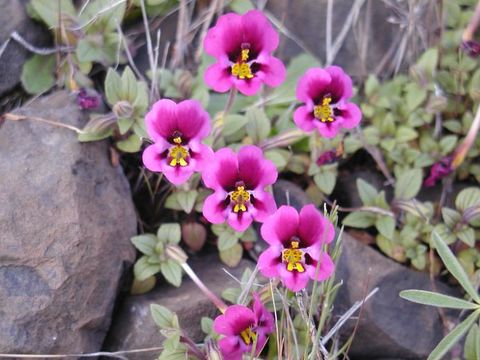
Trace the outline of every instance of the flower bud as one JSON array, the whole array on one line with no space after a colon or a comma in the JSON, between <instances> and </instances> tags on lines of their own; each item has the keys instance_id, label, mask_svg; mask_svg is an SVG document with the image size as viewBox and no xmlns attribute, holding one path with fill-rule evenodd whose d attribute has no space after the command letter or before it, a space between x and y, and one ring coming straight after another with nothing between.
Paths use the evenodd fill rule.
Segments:
<instances>
[{"instance_id":1,"label":"flower bud","mask_svg":"<svg viewBox=\"0 0 480 360\"><path fill-rule=\"evenodd\" d=\"M133 106L127 101L122 100L122 101L117 102L113 107L113 112L118 119L120 119L131 118L133 114Z\"/></svg>"}]
</instances>

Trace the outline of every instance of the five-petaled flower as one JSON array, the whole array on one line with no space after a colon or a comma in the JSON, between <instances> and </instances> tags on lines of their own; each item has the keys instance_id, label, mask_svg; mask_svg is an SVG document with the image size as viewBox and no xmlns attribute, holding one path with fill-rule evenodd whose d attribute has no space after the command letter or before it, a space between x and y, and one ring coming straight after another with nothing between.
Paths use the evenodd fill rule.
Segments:
<instances>
[{"instance_id":1,"label":"five-petaled flower","mask_svg":"<svg viewBox=\"0 0 480 360\"><path fill-rule=\"evenodd\" d=\"M292 291L300 291L306 287L309 279L321 281L326 279L333 273L334 265L328 254L322 250L323 244L332 242L335 233L333 225L312 205L303 206L299 214L295 208L288 206L282 206L271 216L265 221L261 228L262 238L271 246L259 256L258 264L260 272L266 277L279 277L287 288Z\"/></svg>"},{"instance_id":2,"label":"five-petaled flower","mask_svg":"<svg viewBox=\"0 0 480 360\"><path fill-rule=\"evenodd\" d=\"M279 36L263 13L257 10L252 10L242 15L231 13L225 14L219 18L216 25L209 30L204 42L204 46L206 53L216 58L217 62L207 68L205 75L205 81L209 87L218 92L226 92L233 87L239 90L243 95L255 95L259 90L262 83L272 87L278 86L285 80L286 74L285 67L282 62L271 54L279 45Z\"/></svg>"},{"instance_id":3,"label":"five-petaled flower","mask_svg":"<svg viewBox=\"0 0 480 360\"><path fill-rule=\"evenodd\" d=\"M298 127L305 131L310 132L316 128L322 136L330 138L335 137L341 128L351 129L358 125L362 117L361 112L357 105L349 102L349 100L352 96L352 80L340 67L334 66L330 66L325 68L310 68L300 79L297 85L296 94L297 99L305 104L297 109L294 114L294 121Z\"/></svg>"},{"instance_id":4,"label":"five-petaled flower","mask_svg":"<svg viewBox=\"0 0 480 360\"><path fill-rule=\"evenodd\" d=\"M237 231L245 231L254 219L261 222L276 210L276 205L272 194L265 191L265 187L274 183L278 175L275 165L269 160L265 159L261 149L252 145L241 147L237 155L231 148L222 148L216 152L212 162L202 173L204 184L215 192L206 199L203 206L203 213L207 220L214 224L218 224L227 221L230 226Z\"/></svg>"},{"instance_id":5,"label":"five-petaled flower","mask_svg":"<svg viewBox=\"0 0 480 360\"><path fill-rule=\"evenodd\" d=\"M195 171L201 171L214 155L211 148L201 143L201 140L208 136L211 127L208 113L203 109L198 101L188 100L177 103L168 99L163 99L156 102L146 116L145 121L147 131L154 143L146 148L143 153L143 164L152 171L163 173L169 181L176 185L186 182Z\"/></svg>"},{"instance_id":6,"label":"five-petaled flower","mask_svg":"<svg viewBox=\"0 0 480 360\"><path fill-rule=\"evenodd\" d=\"M214 322L213 327L216 332L225 336L218 342L223 359L234 360L241 360L244 353L250 353L255 344L255 354L258 355L267 342L268 336L274 329L274 319L272 314L265 308L257 294L254 294L253 309L247 307L242 305L233 305L228 307L224 314L217 317Z\"/></svg>"}]
</instances>

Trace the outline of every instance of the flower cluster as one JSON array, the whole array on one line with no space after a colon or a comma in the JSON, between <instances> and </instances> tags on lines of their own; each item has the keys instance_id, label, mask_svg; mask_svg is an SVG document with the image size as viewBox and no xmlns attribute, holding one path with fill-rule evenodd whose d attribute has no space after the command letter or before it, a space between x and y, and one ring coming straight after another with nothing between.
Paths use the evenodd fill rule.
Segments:
<instances>
[{"instance_id":1,"label":"flower cluster","mask_svg":"<svg viewBox=\"0 0 480 360\"><path fill-rule=\"evenodd\" d=\"M204 143L211 131L210 116L197 101L187 100L177 103L167 98L155 103L145 118L147 132L153 143L143 151L143 163L149 170L162 173L173 185L182 185L196 172L200 173L204 186L214 191L203 202L203 216L212 224L226 223L236 231L245 231L254 220L263 223L260 234L269 246L260 256L258 266L263 276L279 278L290 291L300 291L308 285L309 280L322 281L330 277L334 269L334 264L325 247L334 240L335 233L333 224L312 205L305 206L299 211L289 206L277 207L269 187L277 181L278 173L274 163L266 158L261 148L253 145L243 145L236 151L226 147L215 151ZM263 84L273 87L281 85L286 76L285 65L271 53L278 47L279 37L266 17L259 11L254 10L242 15L230 13L220 17L216 25L208 31L204 43L205 51L217 61L206 70L205 83L217 92L238 91L245 95L255 95ZM302 105L295 111L294 122L302 130L310 132L316 129L320 135L330 138L336 136L342 128L350 129L358 125L361 119L360 109L350 101L352 94L352 80L338 66L324 68L311 68L299 79L296 94ZM223 336L218 343L224 359L240 360L245 352L260 353L274 327L273 315L267 311L255 293L252 308L241 305L234 305L222 310L223 314L215 318L214 331ZM321 155L317 162L319 166L335 161L339 155L334 149Z\"/></svg>"}]
</instances>

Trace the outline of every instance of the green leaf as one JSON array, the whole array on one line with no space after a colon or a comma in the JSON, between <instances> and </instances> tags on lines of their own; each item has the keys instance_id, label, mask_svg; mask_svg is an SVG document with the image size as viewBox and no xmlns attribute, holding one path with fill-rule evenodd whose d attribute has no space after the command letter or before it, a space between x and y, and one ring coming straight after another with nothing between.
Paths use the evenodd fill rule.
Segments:
<instances>
[{"instance_id":1,"label":"green leaf","mask_svg":"<svg viewBox=\"0 0 480 360\"><path fill-rule=\"evenodd\" d=\"M427 91L415 83L408 83L410 84L406 86L406 103L407 109L410 113L411 112L417 108L426 100L427 96Z\"/></svg>"},{"instance_id":2,"label":"green leaf","mask_svg":"<svg viewBox=\"0 0 480 360\"><path fill-rule=\"evenodd\" d=\"M176 287L178 287L181 285L182 275L182 269L180 265L174 260L172 259L168 259L168 260L162 263L161 264L161 272L167 281Z\"/></svg>"},{"instance_id":3,"label":"green leaf","mask_svg":"<svg viewBox=\"0 0 480 360\"><path fill-rule=\"evenodd\" d=\"M343 221L343 225L352 227L361 228L366 228L370 227L374 225L376 220L376 215L372 214L373 213L366 212L356 211L358 212L353 212L349 214L345 217Z\"/></svg>"},{"instance_id":4,"label":"green leaf","mask_svg":"<svg viewBox=\"0 0 480 360\"><path fill-rule=\"evenodd\" d=\"M470 247L474 247L475 243L475 232L473 228L467 226L461 230L460 231L456 231L455 233L459 239Z\"/></svg>"},{"instance_id":5,"label":"green leaf","mask_svg":"<svg viewBox=\"0 0 480 360\"><path fill-rule=\"evenodd\" d=\"M432 79L436 70L437 65L439 56L437 48L430 48L422 54L417 62L413 67L415 72L419 72L428 80Z\"/></svg>"},{"instance_id":6,"label":"green leaf","mask_svg":"<svg viewBox=\"0 0 480 360\"><path fill-rule=\"evenodd\" d=\"M480 100L480 69L478 69L473 75L471 78L469 86L469 94L471 98L474 102L479 102Z\"/></svg>"},{"instance_id":7,"label":"green leaf","mask_svg":"<svg viewBox=\"0 0 480 360\"><path fill-rule=\"evenodd\" d=\"M201 320L201 328L204 333L208 335L210 335L213 331L213 321L211 318L207 317L202 317Z\"/></svg>"},{"instance_id":8,"label":"green leaf","mask_svg":"<svg viewBox=\"0 0 480 360\"><path fill-rule=\"evenodd\" d=\"M445 207L441 208L442 217L445 223L449 228L453 228L456 224L460 222L462 217L460 213L456 210Z\"/></svg>"},{"instance_id":9,"label":"green leaf","mask_svg":"<svg viewBox=\"0 0 480 360\"><path fill-rule=\"evenodd\" d=\"M271 130L271 126L270 121L263 110L259 108L249 108L246 113L247 122L246 126L247 134L251 137L254 144L256 144L265 139L269 135Z\"/></svg>"},{"instance_id":10,"label":"green leaf","mask_svg":"<svg viewBox=\"0 0 480 360\"><path fill-rule=\"evenodd\" d=\"M54 1L50 0L31 0L31 5L33 9L45 23L50 28L55 28L58 26L59 16L59 9L61 12L61 14L67 15L71 18L74 18L76 14L76 11L74 6L72 0L58 0Z\"/></svg>"},{"instance_id":11,"label":"green leaf","mask_svg":"<svg viewBox=\"0 0 480 360\"><path fill-rule=\"evenodd\" d=\"M55 56L53 55L46 56L38 55L33 55L30 59L25 62L22 69L21 80L23 88L30 94L37 94L49 90L55 83L54 70L55 72Z\"/></svg>"},{"instance_id":12,"label":"green leaf","mask_svg":"<svg viewBox=\"0 0 480 360\"><path fill-rule=\"evenodd\" d=\"M375 226L380 233L381 234L386 237L390 239L392 239L394 235L395 225L395 219L389 216L380 216L376 219Z\"/></svg>"},{"instance_id":13,"label":"green leaf","mask_svg":"<svg viewBox=\"0 0 480 360\"><path fill-rule=\"evenodd\" d=\"M284 169L287 164L288 160L288 158L286 158L281 150L282 149L272 149L274 150L269 150L264 153L265 158L272 161L275 165L278 170L280 171ZM291 155L287 153L287 157Z\"/></svg>"},{"instance_id":14,"label":"green leaf","mask_svg":"<svg viewBox=\"0 0 480 360\"><path fill-rule=\"evenodd\" d=\"M220 252L225 251L231 248L236 244L237 244L239 239L237 235L234 233L226 232L222 232L218 237L218 243L217 245Z\"/></svg>"},{"instance_id":15,"label":"green leaf","mask_svg":"<svg viewBox=\"0 0 480 360\"><path fill-rule=\"evenodd\" d=\"M480 303L480 298L478 294L472 285L468 277L463 268L449 248L446 244L435 231L432 234L432 240L435 247L437 251L449 272L454 276L463 288L472 298L475 302Z\"/></svg>"},{"instance_id":16,"label":"green leaf","mask_svg":"<svg viewBox=\"0 0 480 360\"><path fill-rule=\"evenodd\" d=\"M97 62L101 63L104 59L104 49L98 42L99 39L90 37L85 37L87 38L80 39L78 43L76 52L79 62Z\"/></svg>"},{"instance_id":17,"label":"green leaf","mask_svg":"<svg viewBox=\"0 0 480 360\"><path fill-rule=\"evenodd\" d=\"M143 281L150 277L151 276L157 274L160 270L160 264L152 264L148 262L149 257L147 256L143 256L135 263L134 268L134 272L135 278L139 280L139 281Z\"/></svg>"},{"instance_id":18,"label":"green leaf","mask_svg":"<svg viewBox=\"0 0 480 360\"><path fill-rule=\"evenodd\" d=\"M224 250L220 250L219 256L220 256L221 261L230 267L236 267L240 262L242 258L243 254L243 247L237 242L232 246L231 246ZM219 249L220 247L220 241L219 243Z\"/></svg>"},{"instance_id":19,"label":"green leaf","mask_svg":"<svg viewBox=\"0 0 480 360\"><path fill-rule=\"evenodd\" d=\"M121 87L121 77L111 68L109 68L105 79L105 93L108 104L112 107L121 100L119 95L119 91Z\"/></svg>"},{"instance_id":20,"label":"green leaf","mask_svg":"<svg viewBox=\"0 0 480 360\"><path fill-rule=\"evenodd\" d=\"M230 9L236 13L240 14L244 14L246 12L250 10L255 9L255 7L250 0L232 0L229 5Z\"/></svg>"},{"instance_id":21,"label":"green leaf","mask_svg":"<svg viewBox=\"0 0 480 360\"><path fill-rule=\"evenodd\" d=\"M399 199L408 200L413 198L417 195L421 188L422 183L423 173L421 169L414 169L403 172L399 177L395 185L395 198Z\"/></svg>"},{"instance_id":22,"label":"green leaf","mask_svg":"<svg viewBox=\"0 0 480 360\"><path fill-rule=\"evenodd\" d=\"M132 286L130 292L133 295L141 295L146 293L150 291L155 287L156 282L156 278L155 276L151 276L146 279L142 281L138 280L139 279L134 278Z\"/></svg>"},{"instance_id":23,"label":"green leaf","mask_svg":"<svg viewBox=\"0 0 480 360\"><path fill-rule=\"evenodd\" d=\"M458 194L456 199L455 204L458 210L462 211L462 212L471 207L476 206L480 206L480 189L476 187L470 187L465 189L464 189Z\"/></svg>"},{"instance_id":24,"label":"green leaf","mask_svg":"<svg viewBox=\"0 0 480 360\"><path fill-rule=\"evenodd\" d=\"M160 241L172 244L177 244L180 242L181 238L181 229L180 224L176 223L165 223L160 226L157 232L157 237Z\"/></svg>"},{"instance_id":25,"label":"green leaf","mask_svg":"<svg viewBox=\"0 0 480 360\"><path fill-rule=\"evenodd\" d=\"M479 305L461 299L446 295L438 293L428 291L420 290L405 290L400 292L400 297L413 302L421 304L445 308L460 309L478 309Z\"/></svg>"},{"instance_id":26,"label":"green leaf","mask_svg":"<svg viewBox=\"0 0 480 360\"><path fill-rule=\"evenodd\" d=\"M198 191L196 190L188 190L190 191L185 191L179 192L177 196L177 200L184 212L188 214L192 212L198 193Z\"/></svg>"},{"instance_id":27,"label":"green leaf","mask_svg":"<svg viewBox=\"0 0 480 360\"><path fill-rule=\"evenodd\" d=\"M158 240L156 236L152 234L145 234L141 235L135 236L131 238L131 241L136 248L144 254L147 255L151 256L155 254L155 248L157 244Z\"/></svg>"},{"instance_id":28,"label":"green leaf","mask_svg":"<svg viewBox=\"0 0 480 360\"><path fill-rule=\"evenodd\" d=\"M165 307L161 305L155 304L151 304L150 307L150 311L153 319L156 325L158 326L162 329L171 329L173 326L174 322L175 314Z\"/></svg>"},{"instance_id":29,"label":"green leaf","mask_svg":"<svg viewBox=\"0 0 480 360\"><path fill-rule=\"evenodd\" d=\"M132 118L122 118L117 121L119 131L121 135L123 135L127 133L130 129L134 123L135 120Z\"/></svg>"},{"instance_id":30,"label":"green leaf","mask_svg":"<svg viewBox=\"0 0 480 360\"><path fill-rule=\"evenodd\" d=\"M323 193L327 195L331 194L331 193L335 187L337 176L336 170L335 172L329 171L322 171L314 176L314 181L317 186Z\"/></svg>"},{"instance_id":31,"label":"green leaf","mask_svg":"<svg viewBox=\"0 0 480 360\"><path fill-rule=\"evenodd\" d=\"M119 141L116 143L116 147L120 150L126 153L135 153L139 151L142 145L142 140L135 134L131 134L127 139Z\"/></svg>"},{"instance_id":32,"label":"green leaf","mask_svg":"<svg viewBox=\"0 0 480 360\"><path fill-rule=\"evenodd\" d=\"M167 197L165 201L165 205L164 205L166 209L176 210L179 211L183 210L181 206L178 201L178 194L180 194L180 192L174 192Z\"/></svg>"},{"instance_id":33,"label":"green leaf","mask_svg":"<svg viewBox=\"0 0 480 360\"><path fill-rule=\"evenodd\" d=\"M228 136L232 135L236 133L244 128L248 121L248 117L236 114L231 114L233 115L227 115L224 120L224 123L222 129L222 133L224 136Z\"/></svg>"},{"instance_id":34,"label":"green leaf","mask_svg":"<svg viewBox=\"0 0 480 360\"><path fill-rule=\"evenodd\" d=\"M458 325L444 338L440 342L432 352L426 360L441 360L454 345L458 342L474 323L477 319L479 315L479 311L477 310L468 316L463 322Z\"/></svg>"},{"instance_id":35,"label":"green leaf","mask_svg":"<svg viewBox=\"0 0 480 360\"><path fill-rule=\"evenodd\" d=\"M372 205L375 201L375 200L378 195L378 191L371 185L359 177L356 182L360 199L364 205Z\"/></svg>"},{"instance_id":36,"label":"green leaf","mask_svg":"<svg viewBox=\"0 0 480 360\"><path fill-rule=\"evenodd\" d=\"M130 103L134 103L136 99L137 95L137 80L131 68L127 66L124 71L121 77L121 100L126 100L130 102Z\"/></svg>"},{"instance_id":37,"label":"green leaf","mask_svg":"<svg viewBox=\"0 0 480 360\"><path fill-rule=\"evenodd\" d=\"M464 354L465 360L478 360L480 357L480 344L479 340L480 340L479 326L477 324L473 324L468 333L465 341L464 350Z\"/></svg>"},{"instance_id":38,"label":"green leaf","mask_svg":"<svg viewBox=\"0 0 480 360\"><path fill-rule=\"evenodd\" d=\"M405 126L401 126L397 129L396 134L396 138L397 142L401 143L408 142L417 138L418 137L418 133L413 129L409 127Z\"/></svg>"}]
</instances>

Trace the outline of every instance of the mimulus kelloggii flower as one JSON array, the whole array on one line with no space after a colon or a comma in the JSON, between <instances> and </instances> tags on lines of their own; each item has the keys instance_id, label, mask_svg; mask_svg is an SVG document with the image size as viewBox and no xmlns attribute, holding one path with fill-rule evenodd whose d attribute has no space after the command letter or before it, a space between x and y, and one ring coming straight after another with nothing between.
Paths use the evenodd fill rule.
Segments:
<instances>
[{"instance_id":1,"label":"mimulus kelloggii flower","mask_svg":"<svg viewBox=\"0 0 480 360\"><path fill-rule=\"evenodd\" d=\"M255 343L255 354L258 355L267 342L268 336L274 329L274 317L265 307L262 303L258 295L254 294L253 310L243 305L233 305L228 307L224 314L217 317L214 322L213 327L216 333L225 336L218 341L221 353L224 359L233 360L241 360L244 353L250 353Z\"/></svg>"},{"instance_id":2,"label":"mimulus kelloggii flower","mask_svg":"<svg viewBox=\"0 0 480 360\"><path fill-rule=\"evenodd\" d=\"M360 122L362 116L360 110L357 105L349 102L352 95L352 80L340 67L334 66L330 66L325 68L311 68L301 77L297 85L296 94L297 99L304 103L294 112L294 121L298 127L307 132L317 129L322 136L330 138L335 137L341 128L350 129L356 127Z\"/></svg>"},{"instance_id":3,"label":"mimulus kelloggii flower","mask_svg":"<svg viewBox=\"0 0 480 360\"><path fill-rule=\"evenodd\" d=\"M334 265L329 255L321 249L324 244L329 243L333 240L335 233L333 224L327 219L312 205L306 205L298 213L296 209L290 206L282 206L264 222L261 228L262 238L269 244L269 248L260 255L258 265L260 272L266 277L279 277L285 286L292 291L300 291L307 286L309 279L320 281L326 279L333 273Z\"/></svg>"},{"instance_id":4,"label":"mimulus kelloggii flower","mask_svg":"<svg viewBox=\"0 0 480 360\"><path fill-rule=\"evenodd\" d=\"M276 205L272 194L265 191L265 187L274 183L278 175L275 165L264 157L261 149L252 145L241 147L237 154L229 148L222 148L216 152L210 165L203 171L202 176L205 186L216 191L211 195L207 197L203 206L203 214L210 223L218 224L227 221L230 226L237 231L245 231L254 219L260 222L264 221L267 217L275 211Z\"/></svg>"},{"instance_id":5,"label":"mimulus kelloggii flower","mask_svg":"<svg viewBox=\"0 0 480 360\"><path fill-rule=\"evenodd\" d=\"M198 101L188 100L177 103L168 99L163 99L156 102L146 116L145 120L147 132L154 143L146 148L143 153L143 163L149 170L163 173L169 181L176 185L186 182L194 172L201 171L214 154L211 148L201 143L201 140L208 136L211 128L209 115L201 106Z\"/></svg>"},{"instance_id":6,"label":"mimulus kelloggii flower","mask_svg":"<svg viewBox=\"0 0 480 360\"><path fill-rule=\"evenodd\" d=\"M225 92L236 87L243 95L253 95L257 93L263 83L272 87L278 86L285 80L286 74L285 66L280 60L272 56L272 52L279 46L279 36L263 13L257 10L251 10L242 15L231 13L221 16L214 27L209 30L204 41L204 46L206 53L216 58L217 62L209 67L205 74L205 81L209 87L218 92Z\"/></svg>"}]
</instances>

